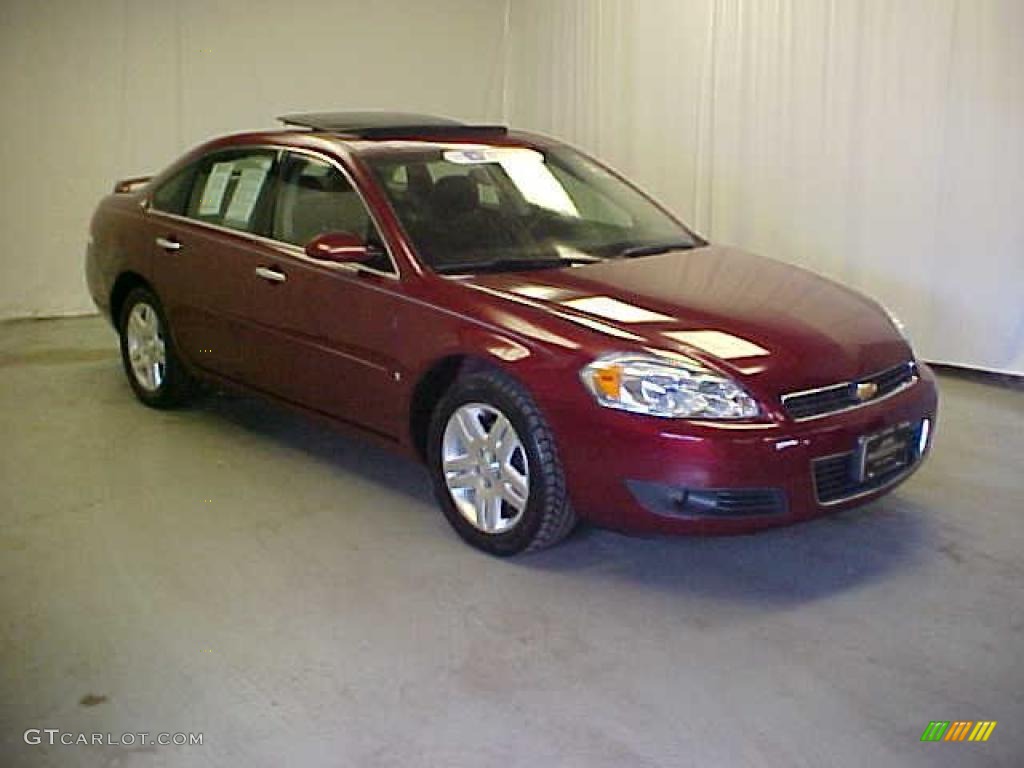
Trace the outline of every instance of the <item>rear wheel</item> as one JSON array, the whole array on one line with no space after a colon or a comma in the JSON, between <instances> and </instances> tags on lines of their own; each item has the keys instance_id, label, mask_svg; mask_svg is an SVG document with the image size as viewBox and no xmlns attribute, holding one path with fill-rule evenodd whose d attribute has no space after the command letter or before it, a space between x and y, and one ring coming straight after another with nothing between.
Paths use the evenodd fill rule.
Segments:
<instances>
[{"instance_id":1,"label":"rear wheel","mask_svg":"<svg viewBox=\"0 0 1024 768\"><path fill-rule=\"evenodd\" d=\"M428 460L438 500L449 522L468 543L493 554L508 555L544 548L560 541L573 529L576 519L567 497L564 478L550 430L529 394L513 380L497 372L482 372L458 379L436 408L432 421L428 449Z\"/></svg>"},{"instance_id":2,"label":"rear wheel","mask_svg":"<svg viewBox=\"0 0 1024 768\"><path fill-rule=\"evenodd\" d=\"M192 380L177 356L160 302L150 289L141 286L132 290L125 299L119 321L120 342L123 365L133 391L141 402L155 408L170 408L181 404L188 398L192 388Z\"/></svg>"}]
</instances>

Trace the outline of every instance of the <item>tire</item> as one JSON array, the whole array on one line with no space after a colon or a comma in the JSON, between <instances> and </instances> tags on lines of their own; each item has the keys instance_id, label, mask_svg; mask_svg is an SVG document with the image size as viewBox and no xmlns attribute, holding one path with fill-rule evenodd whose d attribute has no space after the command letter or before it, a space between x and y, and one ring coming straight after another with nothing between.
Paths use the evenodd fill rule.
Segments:
<instances>
[{"instance_id":1,"label":"tire","mask_svg":"<svg viewBox=\"0 0 1024 768\"><path fill-rule=\"evenodd\" d=\"M123 304L118 324L122 362L131 387L137 398L147 406L160 409L174 408L187 401L193 390L193 381L178 357L163 309L156 295L148 287L140 286L130 291Z\"/></svg>"},{"instance_id":2,"label":"tire","mask_svg":"<svg viewBox=\"0 0 1024 768\"><path fill-rule=\"evenodd\" d=\"M435 493L447 520L466 542L490 554L505 556L543 549L559 542L571 532L578 520L568 500L564 476L551 430L530 395L518 383L497 371L484 371L458 378L436 407L430 426L427 457Z\"/></svg>"}]
</instances>

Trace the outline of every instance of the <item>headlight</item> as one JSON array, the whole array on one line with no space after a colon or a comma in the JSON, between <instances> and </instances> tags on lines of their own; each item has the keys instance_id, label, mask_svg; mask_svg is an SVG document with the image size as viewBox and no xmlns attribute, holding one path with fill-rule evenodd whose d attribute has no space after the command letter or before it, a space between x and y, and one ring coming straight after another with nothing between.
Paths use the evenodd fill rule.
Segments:
<instances>
[{"instance_id":1,"label":"headlight","mask_svg":"<svg viewBox=\"0 0 1024 768\"><path fill-rule=\"evenodd\" d=\"M621 354L601 358L583 368L580 375L584 384L601 406L666 418L739 419L755 417L760 413L756 401L731 379L719 375L697 365L689 366L651 356Z\"/></svg>"}]
</instances>

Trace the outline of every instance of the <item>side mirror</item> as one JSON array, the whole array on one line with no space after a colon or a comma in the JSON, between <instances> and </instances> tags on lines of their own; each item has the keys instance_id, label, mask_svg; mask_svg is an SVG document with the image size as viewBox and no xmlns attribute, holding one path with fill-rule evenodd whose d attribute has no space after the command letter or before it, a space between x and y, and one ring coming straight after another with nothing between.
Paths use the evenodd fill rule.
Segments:
<instances>
[{"instance_id":1,"label":"side mirror","mask_svg":"<svg viewBox=\"0 0 1024 768\"><path fill-rule=\"evenodd\" d=\"M368 261L377 255L379 250L353 233L342 231L333 231L320 234L307 243L304 250L308 257L318 260L339 263L360 263Z\"/></svg>"}]
</instances>

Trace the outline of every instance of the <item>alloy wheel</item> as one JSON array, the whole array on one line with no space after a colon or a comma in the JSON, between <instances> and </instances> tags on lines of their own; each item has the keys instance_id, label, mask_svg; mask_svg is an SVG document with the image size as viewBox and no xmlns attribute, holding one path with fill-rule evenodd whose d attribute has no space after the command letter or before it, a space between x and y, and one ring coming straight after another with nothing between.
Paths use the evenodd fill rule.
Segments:
<instances>
[{"instance_id":1,"label":"alloy wheel","mask_svg":"<svg viewBox=\"0 0 1024 768\"><path fill-rule=\"evenodd\" d=\"M500 534L513 528L523 516L529 499L529 469L527 453L519 436L509 419L496 408L485 403L466 403L454 410L448 418L442 438L441 459L445 483L459 513L474 527L487 534Z\"/></svg>"},{"instance_id":2,"label":"alloy wheel","mask_svg":"<svg viewBox=\"0 0 1024 768\"><path fill-rule=\"evenodd\" d=\"M140 301L132 307L126 325L127 350L132 372L139 386L149 392L156 392L165 381L167 370L167 358L165 342L158 313L152 305Z\"/></svg>"}]
</instances>

